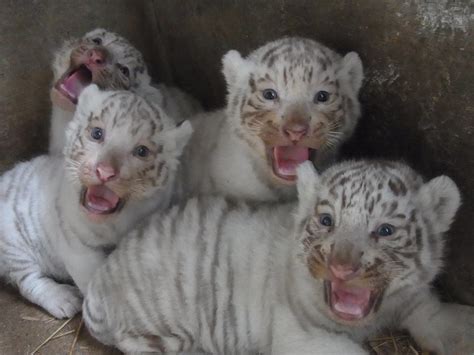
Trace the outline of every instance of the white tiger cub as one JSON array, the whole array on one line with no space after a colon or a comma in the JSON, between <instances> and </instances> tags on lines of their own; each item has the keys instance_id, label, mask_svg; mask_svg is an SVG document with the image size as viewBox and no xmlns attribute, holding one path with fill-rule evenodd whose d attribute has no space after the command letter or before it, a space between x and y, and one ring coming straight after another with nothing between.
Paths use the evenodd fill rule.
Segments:
<instances>
[{"instance_id":1,"label":"white tiger cub","mask_svg":"<svg viewBox=\"0 0 474 355\"><path fill-rule=\"evenodd\" d=\"M358 94L363 78L362 62L354 51L342 57L328 48L310 39L298 38L284 38L269 43L254 51L245 59L237 51L231 50L223 58L223 71L228 87L227 105L225 109L192 118L194 134L183 158L183 176L188 193L217 193L236 198L259 201L265 201L292 198L296 197L295 180L295 167L306 160L312 160L318 168L323 168L333 160L341 143L351 136L360 114Z\"/></svg>"},{"instance_id":2,"label":"white tiger cub","mask_svg":"<svg viewBox=\"0 0 474 355\"><path fill-rule=\"evenodd\" d=\"M154 209L168 207L174 187L174 183L179 157L192 132L190 122L185 122L179 127L158 107L151 105L140 97L128 91L102 92L95 85L91 85L81 94L75 115L68 128L68 139L64 157L42 156L29 162L21 163L0 177L0 276L17 286L22 295L32 302L39 305L57 318L70 317L80 310L82 301L80 292L76 287L62 283L72 278L80 290L84 290L93 273L120 239L124 232Z\"/></svg>"},{"instance_id":3,"label":"white tiger cub","mask_svg":"<svg viewBox=\"0 0 474 355\"><path fill-rule=\"evenodd\" d=\"M161 84L156 86L151 85L149 75L141 53L124 38L115 33L100 28L89 32L81 38L73 39L64 42L62 46L55 54L52 66L54 76L53 85L50 92L53 106L50 133L50 141L49 152L57 155L61 153L65 145L65 135L66 127L73 117L76 104L79 96L83 89L92 83L105 90L131 90L136 92L159 105L168 115L176 119L190 116L202 110L201 106L195 99L178 89Z\"/></svg>"},{"instance_id":4,"label":"white tiger cub","mask_svg":"<svg viewBox=\"0 0 474 355\"><path fill-rule=\"evenodd\" d=\"M466 353L474 350L474 307L440 303L430 288L430 283L440 270L443 251L443 233L447 231L460 203L458 188L448 177L442 176L425 183L414 171L398 162L343 162L318 176L309 162L298 169L298 203L255 206L231 203L221 198L193 199L163 215L157 214L128 235L92 279L84 301L83 314L87 327L96 338L127 353L198 351L223 354L240 353L297 354L367 354L360 343L385 326L406 327L421 345L442 354Z\"/></svg>"}]
</instances>

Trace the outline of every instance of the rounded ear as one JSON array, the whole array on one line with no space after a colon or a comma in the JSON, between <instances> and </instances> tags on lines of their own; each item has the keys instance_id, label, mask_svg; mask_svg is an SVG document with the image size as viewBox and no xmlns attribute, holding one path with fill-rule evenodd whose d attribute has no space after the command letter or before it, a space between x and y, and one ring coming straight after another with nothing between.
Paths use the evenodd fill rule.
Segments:
<instances>
[{"instance_id":1,"label":"rounded ear","mask_svg":"<svg viewBox=\"0 0 474 355\"><path fill-rule=\"evenodd\" d=\"M98 34L109 32L105 29L100 27L98 27L86 33L85 36L86 37L94 35L100 35Z\"/></svg>"},{"instance_id":2,"label":"rounded ear","mask_svg":"<svg viewBox=\"0 0 474 355\"><path fill-rule=\"evenodd\" d=\"M99 97L101 97L101 92L96 84L90 84L83 90L79 96L78 101L78 106L89 106L95 102L96 102Z\"/></svg>"},{"instance_id":3,"label":"rounded ear","mask_svg":"<svg viewBox=\"0 0 474 355\"><path fill-rule=\"evenodd\" d=\"M339 77L350 85L351 89L357 94L360 89L361 88L364 76L362 62L359 56L356 52L350 52L345 55L341 61L341 68L339 72Z\"/></svg>"},{"instance_id":4,"label":"rounded ear","mask_svg":"<svg viewBox=\"0 0 474 355\"><path fill-rule=\"evenodd\" d=\"M143 69L141 72L137 72L137 76L136 79L138 83L137 84L138 87L143 87L150 86L151 84L151 78L146 67L143 67Z\"/></svg>"},{"instance_id":5,"label":"rounded ear","mask_svg":"<svg viewBox=\"0 0 474 355\"><path fill-rule=\"evenodd\" d=\"M180 156L192 136L193 130L191 123L187 120L185 120L172 129L167 131L164 141L164 150L172 154L176 158Z\"/></svg>"},{"instance_id":6,"label":"rounded ear","mask_svg":"<svg viewBox=\"0 0 474 355\"><path fill-rule=\"evenodd\" d=\"M459 190L453 180L446 176L439 176L424 184L421 188L418 194L418 202L423 214L430 220L432 226L437 233L441 233L446 232L449 228L461 203L461 198Z\"/></svg>"},{"instance_id":7,"label":"rounded ear","mask_svg":"<svg viewBox=\"0 0 474 355\"><path fill-rule=\"evenodd\" d=\"M317 192L317 188L320 182L320 178L312 162L306 161L298 166L297 171L297 181L298 203L299 206L298 211L298 215L302 218L312 213L316 199Z\"/></svg>"},{"instance_id":8,"label":"rounded ear","mask_svg":"<svg viewBox=\"0 0 474 355\"><path fill-rule=\"evenodd\" d=\"M239 73L245 65L246 61L237 50L230 50L223 56L222 61L223 67L222 71L224 75L227 85L231 85L235 83L237 79Z\"/></svg>"}]
</instances>

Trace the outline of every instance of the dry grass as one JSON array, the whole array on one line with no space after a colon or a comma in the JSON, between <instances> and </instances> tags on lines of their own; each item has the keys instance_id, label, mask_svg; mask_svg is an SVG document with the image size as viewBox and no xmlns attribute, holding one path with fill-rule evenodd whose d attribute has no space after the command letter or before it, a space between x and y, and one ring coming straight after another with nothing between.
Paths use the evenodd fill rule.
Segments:
<instances>
[{"instance_id":1,"label":"dry grass","mask_svg":"<svg viewBox=\"0 0 474 355\"><path fill-rule=\"evenodd\" d=\"M69 319L62 323L62 325L58 328L49 336L39 345L31 352L31 355L35 355L38 351L50 341L66 326L74 319L72 318Z\"/></svg>"},{"instance_id":2,"label":"dry grass","mask_svg":"<svg viewBox=\"0 0 474 355\"><path fill-rule=\"evenodd\" d=\"M74 318L71 318L65 321L56 329L39 345L29 354L33 355L38 354L40 350L50 342L56 339L61 338L68 336L73 336L68 354L73 355L75 348L83 327L83 321L82 316L80 322L76 329L69 330L62 333L59 332L64 329ZM32 321L46 321L42 319L31 317L25 316L21 319Z\"/></svg>"},{"instance_id":3,"label":"dry grass","mask_svg":"<svg viewBox=\"0 0 474 355\"><path fill-rule=\"evenodd\" d=\"M418 346L410 336L408 333L402 332L393 333L389 330L387 334L374 338L370 339L367 343L371 354L376 355L429 355L430 353L419 348Z\"/></svg>"},{"instance_id":4,"label":"dry grass","mask_svg":"<svg viewBox=\"0 0 474 355\"><path fill-rule=\"evenodd\" d=\"M367 341L367 345L370 350L370 355L429 355L431 353L421 350L413 340L408 333L400 332L393 333L388 331L382 335L373 338ZM88 347L80 346L76 350L77 343L81 336L86 334L82 331L84 323L82 317L81 318L80 322L76 328L61 332L74 318L69 319L65 321L57 328L40 344L29 354L34 355L38 355L43 348L52 341L59 338L70 337L71 341L71 346L70 344L68 355L73 355L75 350L81 352L87 351ZM34 322L44 322L48 323L51 318L47 316L41 317L22 316L21 319Z\"/></svg>"},{"instance_id":5,"label":"dry grass","mask_svg":"<svg viewBox=\"0 0 474 355\"><path fill-rule=\"evenodd\" d=\"M73 355L76 344L81 332L83 325L83 319L82 316L79 324L75 332L75 335L69 351L69 355Z\"/></svg>"}]
</instances>

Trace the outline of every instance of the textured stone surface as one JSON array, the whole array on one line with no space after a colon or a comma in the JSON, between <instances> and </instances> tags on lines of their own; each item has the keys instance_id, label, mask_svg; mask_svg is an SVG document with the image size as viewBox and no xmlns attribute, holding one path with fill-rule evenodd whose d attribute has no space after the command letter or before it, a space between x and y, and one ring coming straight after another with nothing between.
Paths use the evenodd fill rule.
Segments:
<instances>
[{"instance_id":1,"label":"textured stone surface","mask_svg":"<svg viewBox=\"0 0 474 355\"><path fill-rule=\"evenodd\" d=\"M48 90L52 75L49 68L51 53L67 37L80 35L98 26L117 31L129 39L143 52L153 74L157 79L180 86L196 96L210 109L224 104L225 89L220 70L220 58L228 49L237 49L244 54L270 40L286 35L296 35L314 38L341 52L355 50L361 55L366 69L366 81L361 95L364 106L364 115L355 137L345 150L348 157L383 157L404 159L430 178L444 173L455 179L462 191L464 204L449 236L450 251L441 284L446 294L459 301L474 304L474 240L471 235L474 224L474 79L473 2L469 0L376 0L355 1L335 0L198 0L194 1L176 0L53 1L1 0L0 25L0 171L10 167L13 163L44 152L46 148L50 106ZM52 328L36 321L25 321L21 315L29 317L33 308L17 298L15 291L0 290L0 353L25 353L49 335ZM49 348L49 353L62 353L72 339L68 338L56 348ZM91 353L95 348L92 344L90 348L79 353Z\"/></svg>"}]
</instances>

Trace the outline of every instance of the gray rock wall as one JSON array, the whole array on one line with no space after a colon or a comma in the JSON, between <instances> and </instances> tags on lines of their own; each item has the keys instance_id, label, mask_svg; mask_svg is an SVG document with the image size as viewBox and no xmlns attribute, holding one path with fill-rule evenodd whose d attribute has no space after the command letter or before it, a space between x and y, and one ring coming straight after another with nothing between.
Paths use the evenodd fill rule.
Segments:
<instances>
[{"instance_id":1,"label":"gray rock wall","mask_svg":"<svg viewBox=\"0 0 474 355\"><path fill-rule=\"evenodd\" d=\"M474 44L472 39L474 20L474 3L469 0L375 0L354 1L334 0L226 0L72 1L2 1L0 22L0 169L10 166L13 162L43 152L46 146L49 107L48 86L51 79L49 68L50 53L65 37L81 34L99 25L120 32L142 50L156 79L178 85L201 100L210 109L224 104L225 89L220 70L220 58L228 49L237 49L244 54L270 40L286 35L307 36L318 40L342 52L354 50L360 54L366 69L366 80L361 96L364 106L364 114L355 136L345 149L346 157L383 157L404 159L429 178L446 173L457 182L463 193L464 204L449 236L449 252L446 271L441 280L447 295L468 303L474 304L474 184Z\"/></svg>"}]
</instances>

